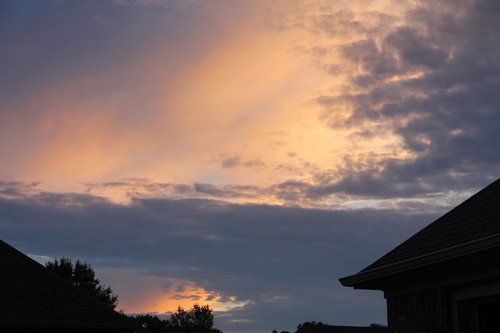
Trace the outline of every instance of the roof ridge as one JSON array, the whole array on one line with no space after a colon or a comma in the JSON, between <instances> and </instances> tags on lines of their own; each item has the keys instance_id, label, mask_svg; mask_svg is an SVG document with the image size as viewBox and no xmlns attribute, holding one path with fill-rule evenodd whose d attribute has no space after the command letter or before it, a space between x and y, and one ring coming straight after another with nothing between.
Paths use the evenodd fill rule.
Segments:
<instances>
[{"instance_id":1,"label":"roof ridge","mask_svg":"<svg viewBox=\"0 0 500 333\"><path fill-rule=\"evenodd\" d=\"M482 195L498 186L500 187L500 178L491 183L474 194L456 206L452 209L436 219L430 223L422 229L414 234L406 240L395 247L380 258L360 271L360 273L366 271L371 270L371 267L376 266L380 262L381 262L396 251L408 245L408 243L414 240L419 237L430 229L434 225L440 221L444 221L447 218L453 215L458 211L462 209Z\"/></svg>"},{"instance_id":2,"label":"roof ridge","mask_svg":"<svg viewBox=\"0 0 500 333\"><path fill-rule=\"evenodd\" d=\"M399 272L407 271L470 254L500 247L500 178L499 178L426 226L380 258L357 273L340 279L344 285L353 285L392 275Z\"/></svg>"}]
</instances>

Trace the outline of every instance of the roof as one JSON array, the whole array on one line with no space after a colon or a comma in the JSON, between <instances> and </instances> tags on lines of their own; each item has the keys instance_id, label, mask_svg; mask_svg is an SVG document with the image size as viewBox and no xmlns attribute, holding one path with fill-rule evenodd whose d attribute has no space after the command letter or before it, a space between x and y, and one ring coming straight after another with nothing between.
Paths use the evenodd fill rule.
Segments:
<instances>
[{"instance_id":1,"label":"roof","mask_svg":"<svg viewBox=\"0 0 500 333\"><path fill-rule=\"evenodd\" d=\"M388 275L435 263L500 246L500 179L497 180L468 199L423 229L382 257L356 274L340 279L341 283L346 286L355 286L360 282L365 282L370 279L378 278Z\"/></svg>"},{"instance_id":2,"label":"roof","mask_svg":"<svg viewBox=\"0 0 500 333\"><path fill-rule=\"evenodd\" d=\"M11 327L70 328L86 328L90 329L115 328L131 328L135 326L131 319L110 309L93 297L78 289L43 266L4 242L0 240L0 328Z\"/></svg>"}]
</instances>

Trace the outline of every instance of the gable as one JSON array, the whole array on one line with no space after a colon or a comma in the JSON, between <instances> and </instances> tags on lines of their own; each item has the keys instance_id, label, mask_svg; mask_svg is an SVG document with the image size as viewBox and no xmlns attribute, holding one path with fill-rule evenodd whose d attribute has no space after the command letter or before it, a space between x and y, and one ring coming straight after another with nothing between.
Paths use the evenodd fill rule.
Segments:
<instances>
[{"instance_id":1,"label":"gable","mask_svg":"<svg viewBox=\"0 0 500 333\"><path fill-rule=\"evenodd\" d=\"M69 283L41 265L4 242L0 240L0 300L0 328L11 327L35 327L48 328L52 327L65 328L133 328L134 324L129 318L110 309L91 296L76 288Z\"/></svg>"}]
</instances>

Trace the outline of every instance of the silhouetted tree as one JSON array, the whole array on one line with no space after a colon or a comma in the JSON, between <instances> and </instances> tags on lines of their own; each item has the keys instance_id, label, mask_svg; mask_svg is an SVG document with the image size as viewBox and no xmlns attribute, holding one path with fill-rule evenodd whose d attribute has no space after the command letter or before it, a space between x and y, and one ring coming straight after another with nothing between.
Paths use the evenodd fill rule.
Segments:
<instances>
[{"instance_id":1,"label":"silhouetted tree","mask_svg":"<svg viewBox=\"0 0 500 333\"><path fill-rule=\"evenodd\" d=\"M214 327L214 316L211 309L208 305L202 306L195 304L191 309L186 310L181 307L166 320L162 320L156 316L146 315L140 315L133 317L139 325L147 328L154 333L223 333Z\"/></svg>"},{"instance_id":2,"label":"silhouetted tree","mask_svg":"<svg viewBox=\"0 0 500 333\"><path fill-rule=\"evenodd\" d=\"M118 296L114 294L110 287L108 286L101 285L100 280L96 278L95 273L91 266L85 262L78 260L74 263L68 258L61 258L60 260L55 259L46 263L46 268L52 271L72 284L76 287L94 296L104 304L112 309L115 309L118 303Z\"/></svg>"},{"instance_id":3,"label":"silhouetted tree","mask_svg":"<svg viewBox=\"0 0 500 333\"><path fill-rule=\"evenodd\" d=\"M214 327L214 316L211 309L208 305L202 306L195 304L190 310L186 310L181 307L178 307L177 311L173 314L167 322L170 329L177 332L208 332L215 333L222 332Z\"/></svg>"},{"instance_id":4,"label":"silhouetted tree","mask_svg":"<svg viewBox=\"0 0 500 333\"><path fill-rule=\"evenodd\" d=\"M305 322L298 325L297 328L296 333L302 332L306 332L312 328L324 326L328 326L322 322L310 321L312 322Z\"/></svg>"},{"instance_id":5,"label":"silhouetted tree","mask_svg":"<svg viewBox=\"0 0 500 333\"><path fill-rule=\"evenodd\" d=\"M145 315L138 315L132 318L137 322L139 326L146 328L153 333L156 333L167 332L168 327L167 329L168 324L166 320L163 320L157 317L152 315L147 314Z\"/></svg>"}]
</instances>

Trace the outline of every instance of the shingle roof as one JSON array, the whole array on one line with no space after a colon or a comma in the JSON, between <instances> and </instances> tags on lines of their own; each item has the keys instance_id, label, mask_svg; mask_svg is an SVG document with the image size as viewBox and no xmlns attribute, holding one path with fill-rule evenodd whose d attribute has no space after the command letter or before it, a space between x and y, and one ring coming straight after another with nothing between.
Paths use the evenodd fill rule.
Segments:
<instances>
[{"instance_id":1,"label":"shingle roof","mask_svg":"<svg viewBox=\"0 0 500 333\"><path fill-rule=\"evenodd\" d=\"M473 250L478 251L485 247L500 246L500 179L498 179L426 227L373 263L355 275L340 280L345 285L351 285L354 277L368 276L369 273L399 266L408 269L412 267L412 262L418 261L419 265L424 265L434 259L442 260L452 252L457 255L461 255Z\"/></svg>"},{"instance_id":2,"label":"shingle roof","mask_svg":"<svg viewBox=\"0 0 500 333\"><path fill-rule=\"evenodd\" d=\"M74 287L69 283L22 253L0 240L0 328L9 327L60 327L75 328L131 328L135 325L130 319L108 308L92 297Z\"/></svg>"}]
</instances>

